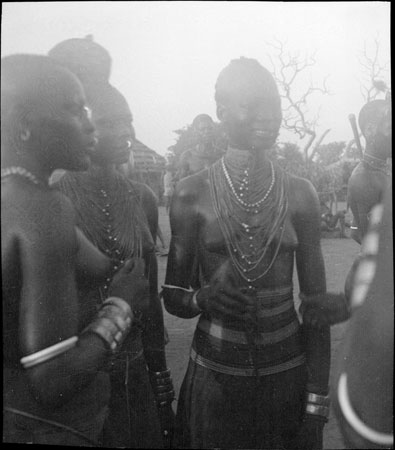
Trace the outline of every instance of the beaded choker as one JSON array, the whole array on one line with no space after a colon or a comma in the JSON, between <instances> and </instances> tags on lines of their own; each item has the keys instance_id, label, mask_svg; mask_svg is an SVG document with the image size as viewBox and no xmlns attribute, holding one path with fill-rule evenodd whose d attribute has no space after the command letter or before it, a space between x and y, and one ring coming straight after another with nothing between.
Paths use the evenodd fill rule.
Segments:
<instances>
[{"instance_id":1,"label":"beaded choker","mask_svg":"<svg viewBox=\"0 0 395 450\"><path fill-rule=\"evenodd\" d=\"M19 176L26 179L36 185L43 184L42 182L38 180L36 176L35 176L30 172L24 168L19 166L13 166L3 169L1 169L1 179L3 179L10 176Z\"/></svg>"},{"instance_id":2,"label":"beaded choker","mask_svg":"<svg viewBox=\"0 0 395 450\"><path fill-rule=\"evenodd\" d=\"M390 176L391 174L391 165L386 162L388 161L381 159L377 158L365 152L363 156L363 162L370 168L374 170L380 171Z\"/></svg>"}]
</instances>

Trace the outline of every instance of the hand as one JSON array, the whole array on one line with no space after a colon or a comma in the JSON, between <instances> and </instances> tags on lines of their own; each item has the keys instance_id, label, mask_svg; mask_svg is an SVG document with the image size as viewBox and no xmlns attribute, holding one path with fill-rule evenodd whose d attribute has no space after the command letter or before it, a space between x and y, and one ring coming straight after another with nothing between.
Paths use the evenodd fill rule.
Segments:
<instances>
[{"instance_id":1,"label":"hand","mask_svg":"<svg viewBox=\"0 0 395 450\"><path fill-rule=\"evenodd\" d=\"M174 433L174 429L175 415L172 408L171 404L162 407L158 407L158 413L160 422L164 448L172 448L172 442Z\"/></svg>"},{"instance_id":2,"label":"hand","mask_svg":"<svg viewBox=\"0 0 395 450\"><path fill-rule=\"evenodd\" d=\"M348 303L343 293L324 293L322 294L317 294L309 296L305 296L304 294L300 294L301 304L300 309L303 319L303 323L316 328L333 325L349 319L350 315Z\"/></svg>"},{"instance_id":3,"label":"hand","mask_svg":"<svg viewBox=\"0 0 395 450\"><path fill-rule=\"evenodd\" d=\"M294 440L291 448L307 450L322 450L323 446L323 428L326 422L318 416L316 417L307 413L302 424Z\"/></svg>"},{"instance_id":4,"label":"hand","mask_svg":"<svg viewBox=\"0 0 395 450\"><path fill-rule=\"evenodd\" d=\"M213 316L220 317L226 315L239 318L251 319L255 303L253 297L241 292L239 288L235 286L236 277L230 265L229 260L225 264L221 265L219 269L215 272L208 286L201 288L196 298L199 307L204 311L209 313Z\"/></svg>"},{"instance_id":5,"label":"hand","mask_svg":"<svg viewBox=\"0 0 395 450\"><path fill-rule=\"evenodd\" d=\"M132 310L136 310L143 311L147 309L149 302L149 284L144 275L145 263L141 258L132 258L125 263L114 276L108 291L108 296L112 296L119 297L128 302Z\"/></svg>"}]
</instances>

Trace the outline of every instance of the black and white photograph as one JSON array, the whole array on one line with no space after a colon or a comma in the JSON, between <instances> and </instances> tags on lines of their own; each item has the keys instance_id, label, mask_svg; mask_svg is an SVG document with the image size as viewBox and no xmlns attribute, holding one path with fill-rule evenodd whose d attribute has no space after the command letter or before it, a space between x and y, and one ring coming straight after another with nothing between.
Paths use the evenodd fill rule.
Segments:
<instances>
[{"instance_id":1,"label":"black and white photograph","mask_svg":"<svg viewBox=\"0 0 395 450\"><path fill-rule=\"evenodd\" d=\"M393 449L394 282L393 275L391 51L391 4L387 1L286 2L268 1L116 1L10 2L2 2L1 43L1 223L3 347L3 445L149 449L230 449L300 450Z\"/></svg>"}]
</instances>

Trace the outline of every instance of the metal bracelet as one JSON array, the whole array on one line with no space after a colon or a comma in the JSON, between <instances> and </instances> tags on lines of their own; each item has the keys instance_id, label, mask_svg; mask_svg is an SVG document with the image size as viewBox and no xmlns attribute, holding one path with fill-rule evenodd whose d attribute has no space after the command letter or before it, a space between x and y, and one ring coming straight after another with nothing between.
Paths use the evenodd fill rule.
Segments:
<instances>
[{"instance_id":1,"label":"metal bracelet","mask_svg":"<svg viewBox=\"0 0 395 450\"><path fill-rule=\"evenodd\" d=\"M150 376L155 378L157 379L166 378L170 377L171 372L170 369L166 369L166 370L158 372L150 371L149 372Z\"/></svg>"},{"instance_id":2,"label":"metal bracelet","mask_svg":"<svg viewBox=\"0 0 395 450\"><path fill-rule=\"evenodd\" d=\"M326 406L322 406L314 404L309 403L306 405L306 409L305 412L312 415L316 415L321 416L327 419L329 418L329 408Z\"/></svg>"},{"instance_id":3,"label":"metal bracelet","mask_svg":"<svg viewBox=\"0 0 395 450\"><path fill-rule=\"evenodd\" d=\"M307 392L306 395L306 402L323 406L329 406L330 402L329 396L325 396L313 393Z\"/></svg>"}]
</instances>

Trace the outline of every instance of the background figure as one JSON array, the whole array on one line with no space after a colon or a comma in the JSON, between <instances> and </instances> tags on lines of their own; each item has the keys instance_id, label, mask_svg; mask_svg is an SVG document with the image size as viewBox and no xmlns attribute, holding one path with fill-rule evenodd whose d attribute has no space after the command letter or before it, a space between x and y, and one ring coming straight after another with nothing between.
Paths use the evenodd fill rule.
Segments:
<instances>
[{"instance_id":1,"label":"background figure","mask_svg":"<svg viewBox=\"0 0 395 450\"><path fill-rule=\"evenodd\" d=\"M168 165L165 169L165 173L163 176L163 181L164 191L163 196L166 210L167 214L169 211L171 200L174 192L175 182L175 175L173 167Z\"/></svg>"},{"instance_id":2,"label":"background figure","mask_svg":"<svg viewBox=\"0 0 395 450\"><path fill-rule=\"evenodd\" d=\"M177 178L178 180L195 173L203 169L208 167L216 161L221 156L214 144L214 122L210 116L206 114L201 114L196 116L192 123L192 128L197 140L197 144L194 148L186 150L180 155L178 166Z\"/></svg>"},{"instance_id":3,"label":"background figure","mask_svg":"<svg viewBox=\"0 0 395 450\"><path fill-rule=\"evenodd\" d=\"M215 95L218 117L226 131L230 143L225 156L208 168L181 180L176 187L170 213L172 235L166 277L163 293L166 309L172 314L186 319L200 315L191 349L189 365L181 389L177 412L176 443L181 448L279 448L322 449L322 431L328 415L328 385L330 354L330 328L315 329L308 324L300 325L294 306L292 280L295 255L301 291L306 297L326 291L325 273L320 244L320 216L318 196L310 182L287 174L267 159L267 152L275 144L282 118L280 99L275 81L269 72L253 59L242 58L232 61L218 76ZM199 288L191 288L196 261L201 274Z\"/></svg>"},{"instance_id":4,"label":"background figure","mask_svg":"<svg viewBox=\"0 0 395 450\"><path fill-rule=\"evenodd\" d=\"M74 446L98 446L108 406L110 393L109 376L104 367L135 325L133 310L145 308L148 283L143 279L144 265L142 260L128 261L115 276L99 308L93 311L84 296L78 299L76 281L82 278L93 283L105 280L111 269L110 261L95 248L77 228L73 208L65 197L48 186L49 179L54 170L86 170L95 143L93 127L82 88L76 77L47 57L34 55L14 55L2 59L1 87L2 227L3 361L3 442Z\"/></svg>"},{"instance_id":5,"label":"background figure","mask_svg":"<svg viewBox=\"0 0 395 450\"><path fill-rule=\"evenodd\" d=\"M391 166L386 160L391 157L391 140L392 136L391 115L391 105L389 100L374 100L364 105L359 114L358 120L361 131L365 139L366 143L365 149L362 161L356 166L351 175L348 184L348 203L353 214L352 233L352 237L360 244L368 228L370 211L377 204L382 202L383 196L391 177Z\"/></svg>"},{"instance_id":6,"label":"background figure","mask_svg":"<svg viewBox=\"0 0 395 450\"><path fill-rule=\"evenodd\" d=\"M351 304L353 312L337 363L337 374L332 389L332 394L336 406L335 411L348 448L393 448L393 406L394 298L393 265L392 194L390 184L385 194L384 206L376 206L372 213L370 229L364 238L362 245L363 257L357 267L351 288Z\"/></svg>"},{"instance_id":7,"label":"background figure","mask_svg":"<svg viewBox=\"0 0 395 450\"><path fill-rule=\"evenodd\" d=\"M97 129L98 142L89 171L80 174L66 173L56 186L71 199L76 211L79 225L91 242L110 258L114 271L126 259L132 256L141 256L147 265L145 275L149 282L149 306L146 312L140 315L140 324L124 343L122 350L111 362L109 369L111 384L111 394L108 416L104 426L104 447L159 448L163 447L162 432L166 432L166 439L170 438L173 414L171 405L174 395L170 374L166 366L163 315L157 289L157 264L154 244L156 237L158 217L156 197L146 185L132 181L119 172L117 166L128 161L130 155L133 132L131 125L132 115L125 99L106 79L97 74L86 75L96 69L109 75L108 69L88 65L81 78ZM49 52L50 56L71 68L80 60L79 71L90 59L91 54L108 53L104 48L88 39L70 39L57 45ZM110 274L105 282L92 292L97 302L105 296L112 277ZM86 289L92 291L92 287L87 284Z\"/></svg>"}]
</instances>

